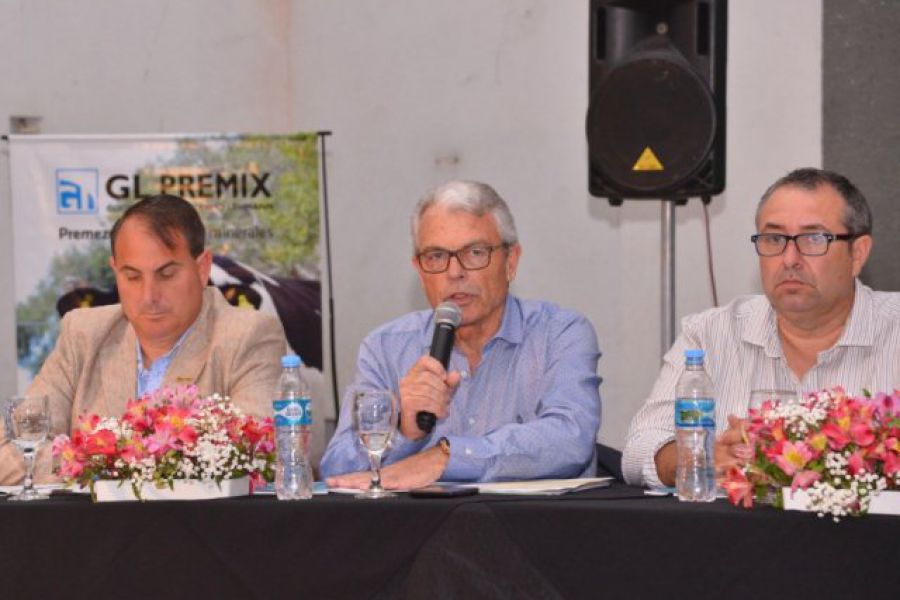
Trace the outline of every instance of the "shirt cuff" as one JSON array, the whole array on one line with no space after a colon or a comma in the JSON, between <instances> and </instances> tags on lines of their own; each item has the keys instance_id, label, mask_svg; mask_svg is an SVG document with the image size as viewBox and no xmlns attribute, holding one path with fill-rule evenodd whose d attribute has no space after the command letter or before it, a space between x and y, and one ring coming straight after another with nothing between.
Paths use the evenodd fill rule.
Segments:
<instances>
[{"instance_id":1,"label":"shirt cuff","mask_svg":"<svg viewBox=\"0 0 900 600\"><path fill-rule=\"evenodd\" d=\"M450 444L450 456L441 479L448 481L480 481L483 476L492 457L490 444L481 438L456 436L446 436Z\"/></svg>"},{"instance_id":2,"label":"shirt cuff","mask_svg":"<svg viewBox=\"0 0 900 600\"><path fill-rule=\"evenodd\" d=\"M642 477L645 486L651 488L659 488L666 487L659 478L655 460L656 454L667 444L674 441L674 436L669 438L664 439L656 444L642 466Z\"/></svg>"},{"instance_id":3,"label":"shirt cuff","mask_svg":"<svg viewBox=\"0 0 900 600\"><path fill-rule=\"evenodd\" d=\"M391 440L391 447L386 458L390 458L390 462L396 462L413 455L422 450L430 436L423 436L423 438L414 441L407 438L406 438L399 429L395 430Z\"/></svg>"}]
</instances>

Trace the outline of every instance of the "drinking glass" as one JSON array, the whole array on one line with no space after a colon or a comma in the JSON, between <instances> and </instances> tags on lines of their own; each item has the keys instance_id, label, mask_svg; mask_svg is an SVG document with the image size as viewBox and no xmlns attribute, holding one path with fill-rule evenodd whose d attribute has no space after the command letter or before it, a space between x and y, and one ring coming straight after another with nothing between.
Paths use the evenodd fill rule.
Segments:
<instances>
[{"instance_id":1,"label":"drinking glass","mask_svg":"<svg viewBox=\"0 0 900 600\"><path fill-rule=\"evenodd\" d=\"M353 397L354 423L360 442L368 455L372 476L370 488L354 497L372 499L394 497L394 493L384 489L381 484L381 461L384 453L388 447L391 437L397 426L398 408L394 394L388 390L356 390Z\"/></svg>"},{"instance_id":2,"label":"drinking glass","mask_svg":"<svg viewBox=\"0 0 900 600\"><path fill-rule=\"evenodd\" d=\"M796 392L792 390L778 389L753 389L750 395L749 408L758 411L763 407L766 402L774 402L778 401L782 404L789 404L796 403L798 399Z\"/></svg>"},{"instance_id":3,"label":"drinking glass","mask_svg":"<svg viewBox=\"0 0 900 600\"><path fill-rule=\"evenodd\" d=\"M22 490L7 499L11 501L28 501L45 499L49 497L40 493L33 486L34 458L40 446L48 437L50 428L50 416L47 396L14 396L7 401L3 411L4 415L7 438L22 452L25 461L26 473Z\"/></svg>"}]
</instances>

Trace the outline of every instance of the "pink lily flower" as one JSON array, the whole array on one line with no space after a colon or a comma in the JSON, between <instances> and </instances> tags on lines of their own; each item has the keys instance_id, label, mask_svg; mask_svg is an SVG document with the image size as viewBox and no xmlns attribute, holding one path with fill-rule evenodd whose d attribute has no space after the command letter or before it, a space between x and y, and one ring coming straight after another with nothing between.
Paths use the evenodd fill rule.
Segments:
<instances>
[{"instance_id":1,"label":"pink lily flower","mask_svg":"<svg viewBox=\"0 0 900 600\"><path fill-rule=\"evenodd\" d=\"M85 437L84 452L89 455L94 455L113 456L116 452L116 445L117 439L113 432L106 429L102 429Z\"/></svg>"},{"instance_id":2,"label":"pink lily flower","mask_svg":"<svg viewBox=\"0 0 900 600\"><path fill-rule=\"evenodd\" d=\"M821 479L821 474L815 471L810 470L806 470L795 473L791 485L791 490L795 491L798 487L804 489L808 488L813 483Z\"/></svg>"},{"instance_id":3,"label":"pink lily flower","mask_svg":"<svg viewBox=\"0 0 900 600\"><path fill-rule=\"evenodd\" d=\"M177 439L181 442L183 446L189 446L195 443L199 436L197 430L191 426L186 426L179 429L177 435Z\"/></svg>"},{"instance_id":4,"label":"pink lily flower","mask_svg":"<svg viewBox=\"0 0 900 600\"><path fill-rule=\"evenodd\" d=\"M883 467L884 475L888 477L893 477L900 473L900 453L894 452L888 452L885 454Z\"/></svg>"},{"instance_id":5,"label":"pink lily flower","mask_svg":"<svg viewBox=\"0 0 900 600\"><path fill-rule=\"evenodd\" d=\"M880 394L876 396L877 410L879 417L885 420L896 417L900 417L900 391L895 390L893 395L889 396L885 394Z\"/></svg>"},{"instance_id":6,"label":"pink lily flower","mask_svg":"<svg viewBox=\"0 0 900 600\"><path fill-rule=\"evenodd\" d=\"M65 449L71 447L71 441L69 437L63 434L61 434L56 436L53 440L52 445L52 452L53 456L60 456Z\"/></svg>"},{"instance_id":7,"label":"pink lily flower","mask_svg":"<svg viewBox=\"0 0 900 600\"><path fill-rule=\"evenodd\" d=\"M121 452L122 459L129 463L133 464L138 462L147 456L147 449L145 446L141 437L136 435L126 442Z\"/></svg>"},{"instance_id":8,"label":"pink lily flower","mask_svg":"<svg viewBox=\"0 0 900 600\"><path fill-rule=\"evenodd\" d=\"M772 425L771 430L771 438L776 441L787 440L787 436L784 430L784 419L780 419Z\"/></svg>"},{"instance_id":9,"label":"pink lily flower","mask_svg":"<svg viewBox=\"0 0 900 600\"><path fill-rule=\"evenodd\" d=\"M194 434L192 439L190 432L185 435L185 440L181 435L181 431L186 428L186 420L192 416L191 410L185 406L170 406L161 421L162 422L157 424L157 429L162 426L168 426L178 433L178 437L184 441L191 440L196 439L196 434L191 427L191 430Z\"/></svg>"},{"instance_id":10,"label":"pink lily flower","mask_svg":"<svg viewBox=\"0 0 900 600\"><path fill-rule=\"evenodd\" d=\"M887 437L884 442L884 446L885 450L896 453L900 453L900 440L896 437Z\"/></svg>"},{"instance_id":11,"label":"pink lily flower","mask_svg":"<svg viewBox=\"0 0 900 600\"><path fill-rule=\"evenodd\" d=\"M822 453L828 445L828 439L826 435L821 432L816 432L808 437L806 441L808 445L816 451L817 455Z\"/></svg>"},{"instance_id":12,"label":"pink lily flower","mask_svg":"<svg viewBox=\"0 0 900 600\"><path fill-rule=\"evenodd\" d=\"M147 403L141 400L129 400L126 406L126 410L123 416L123 420L131 425L134 430L141 433L148 430L152 424L150 417L147 410Z\"/></svg>"},{"instance_id":13,"label":"pink lily flower","mask_svg":"<svg viewBox=\"0 0 900 600\"><path fill-rule=\"evenodd\" d=\"M753 485L748 479L742 469L735 467L731 467L728 471L725 479L722 483L722 487L727 493L728 498L731 503L736 506L742 504L744 508L751 508L753 501Z\"/></svg>"},{"instance_id":14,"label":"pink lily flower","mask_svg":"<svg viewBox=\"0 0 900 600\"><path fill-rule=\"evenodd\" d=\"M772 460L786 475L790 476L806 465L815 455L808 445L801 441L793 443L789 441L778 442L775 448L776 452Z\"/></svg>"},{"instance_id":15,"label":"pink lily flower","mask_svg":"<svg viewBox=\"0 0 900 600\"><path fill-rule=\"evenodd\" d=\"M829 422L822 426L821 431L828 439L828 443L833 450L841 450L850 442L850 438L846 431L839 426L838 424Z\"/></svg>"},{"instance_id":16,"label":"pink lily flower","mask_svg":"<svg viewBox=\"0 0 900 600\"><path fill-rule=\"evenodd\" d=\"M59 435L53 440L52 455L60 459L57 473L62 477L69 479L77 478L84 470L84 464L87 458L83 453L79 451L67 436L63 435Z\"/></svg>"},{"instance_id":17,"label":"pink lily flower","mask_svg":"<svg viewBox=\"0 0 900 600\"><path fill-rule=\"evenodd\" d=\"M96 427L99 423L100 419L99 415L95 414L85 415L81 416L78 420L78 429L87 433L93 432Z\"/></svg>"},{"instance_id":18,"label":"pink lily flower","mask_svg":"<svg viewBox=\"0 0 900 600\"><path fill-rule=\"evenodd\" d=\"M848 458L848 472L853 476L857 475L861 471L866 470L870 470L869 466L865 460L863 452L864 451L858 450Z\"/></svg>"},{"instance_id":19,"label":"pink lily flower","mask_svg":"<svg viewBox=\"0 0 900 600\"><path fill-rule=\"evenodd\" d=\"M850 427L850 432L853 442L860 446L870 446L875 440L875 436L871 427L867 423L856 421Z\"/></svg>"},{"instance_id":20,"label":"pink lily flower","mask_svg":"<svg viewBox=\"0 0 900 600\"><path fill-rule=\"evenodd\" d=\"M155 432L146 439L146 448L152 453L157 456L164 454L169 450L174 448L178 440L170 426L164 425L157 428Z\"/></svg>"}]
</instances>

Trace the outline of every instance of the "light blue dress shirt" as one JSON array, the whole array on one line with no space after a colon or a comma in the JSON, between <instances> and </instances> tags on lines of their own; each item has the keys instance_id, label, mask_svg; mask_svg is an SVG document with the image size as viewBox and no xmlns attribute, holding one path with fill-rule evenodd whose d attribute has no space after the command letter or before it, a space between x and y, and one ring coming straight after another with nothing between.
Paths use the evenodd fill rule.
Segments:
<instances>
[{"instance_id":1,"label":"light blue dress shirt","mask_svg":"<svg viewBox=\"0 0 900 600\"><path fill-rule=\"evenodd\" d=\"M461 372L462 379L451 400L448 418L439 420L432 433L417 441L408 440L397 430L383 462L391 464L436 444L441 437L448 437L452 451L442 481L490 481L591 476L595 473L594 445L600 422L599 378L595 369L600 355L594 329L586 317L545 302L521 300L509 295L500 328L484 347L482 361L472 374L465 356L454 348L448 370ZM399 381L422 355L429 353L434 327L431 310L411 313L381 327L367 336L361 345L355 384L345 394L337 429L326 450L320 468L324 477L369 469L369 463L353 432L350 392L354 387L387 388L398 394Z\"/></svg>"},{"instance_id":2,"label":"light blue dress shirt","mask_svg":"<svg viewBox=\"0 0 900 600\"><path fill-rule=\"evenodd\" d=\"M169 365L178 350L191 330L193 326L186 330L171 349L164 355L156 359L152 364L149 369L144 369L143 360L143 356L139 341L136 341L137 363L137 397L140 398L145 394L154 392L161 386Z\"/></svg>"}]
</instances>

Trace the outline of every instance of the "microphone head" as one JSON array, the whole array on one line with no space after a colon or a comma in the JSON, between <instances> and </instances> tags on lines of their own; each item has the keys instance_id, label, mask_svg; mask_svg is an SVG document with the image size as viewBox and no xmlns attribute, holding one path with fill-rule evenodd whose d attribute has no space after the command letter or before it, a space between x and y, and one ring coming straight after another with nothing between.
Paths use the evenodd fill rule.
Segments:
<instances>
[{"instance_id":1,"label":"microphone head","mask_svg":"<svg viewBox=\"0 0 900 600\"><path fill-rule=\"evenodd\" d=\"M446 301L438 305L435 310L434 317L435 324L448 324L455 328L459 325L462 315L461 309L454 302Z\"/></svg>"}]
</instances>

